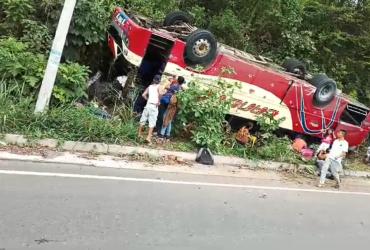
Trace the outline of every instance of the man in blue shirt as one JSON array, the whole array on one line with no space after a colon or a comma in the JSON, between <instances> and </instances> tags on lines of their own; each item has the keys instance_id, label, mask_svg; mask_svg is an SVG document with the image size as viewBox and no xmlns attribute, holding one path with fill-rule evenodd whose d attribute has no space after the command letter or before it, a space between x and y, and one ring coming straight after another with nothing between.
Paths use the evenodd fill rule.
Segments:
<instances>
[{"instance_id":1,"label":"man in blue shirt","mask_svg":"<svg viewBox=\"0 0 370 250\"><path fill-rule=\"evenodd\" d=\"M171 84L168 90L165 95L161 98L161 106L162 104L165 110L165 111L158 125L161 125L158 127L159 137L161 138L165 138L169 139L171 134L172 126L172 122L174 118L176 112L177 102L175 103L171 103L171 98L182 89L182 85L186 82L185 81L184 77L180 76L179 76L176 81ZM166 124L162 124L166 118Z\"/></svg>"}]
</instances>

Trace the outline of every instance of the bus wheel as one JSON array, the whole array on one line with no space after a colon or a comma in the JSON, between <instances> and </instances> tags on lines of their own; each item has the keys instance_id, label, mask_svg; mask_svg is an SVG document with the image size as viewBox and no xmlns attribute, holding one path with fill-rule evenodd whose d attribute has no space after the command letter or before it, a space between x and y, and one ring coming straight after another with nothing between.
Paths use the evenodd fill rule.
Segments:
<instances>
[{"instance_id":1,"label":"bus wheel","mask_svg":"<svg viewBox=\"0 0 370 250\"><path fill-rule=\"evenodd\" d=\"M300 78L304 79L304 78L307 73L306 65L302 62L296 59L290 58L292 59L287 59L282 65L285 70L286 71L290 73L296 74L300 76Z\"/></svg>"},{"instance_id":2,"label":"bus wheel","mask_svg":"<svg viewBox=\"0 0 370 250\"><path fill-rule=\"evenodd\" d=\"M181 11L176 11L169 13L166 17L163 23L163 26L168 26L177 25L182 23L186 23L191 24L192 20L192 18L188 13Z\"/></svg>"},{"instance_id":3,"label":"bus wheel","mask_svg":"<svg viewBox=\"0 0 370 250\"><path fill-rule=\"evenodd\" d=\"M328 105L334 98L336 94L337 90L337 86L335 81L324 74L316 74L310 81L310 83L316 87L316 90L314 94L314 98L313 101L315 106L322 107Z\"/></svg>"},{"instance_id":4,"label":"bus wheel","mask_svg":"<svg viewBox=\"0 0 370 250\"><path fill-rule=\"evenodd\" d=\"M216 57L217 51L217 41L215 37L211 32L206 30L198 29L189 35L186 40L185 57L187 63L191 66L197 65L206 66L213 62Z\"/></svg>"}]
</instances>

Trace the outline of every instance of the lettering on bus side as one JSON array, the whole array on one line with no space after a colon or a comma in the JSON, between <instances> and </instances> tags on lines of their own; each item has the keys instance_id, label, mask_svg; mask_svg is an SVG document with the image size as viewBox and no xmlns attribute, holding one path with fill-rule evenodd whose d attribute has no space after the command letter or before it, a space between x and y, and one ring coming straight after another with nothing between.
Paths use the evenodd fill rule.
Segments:
<instances>
[{"instance_id":1,"label":"lettering on bus side","mask_svg":"<svg viewBox=\"0 0 370 250\"><path fill-rule=\"evenodd\" d=\"M267 107L264 107L255 103L249 103L249 102L238 99L234 99L231 108L234 109L240 110L242 111L249 112L256 115L260 115L266 113L272 113L274 117L278 115L279 113L279 111L274 109L271 109Z\"/></svg>"}]
</instances>

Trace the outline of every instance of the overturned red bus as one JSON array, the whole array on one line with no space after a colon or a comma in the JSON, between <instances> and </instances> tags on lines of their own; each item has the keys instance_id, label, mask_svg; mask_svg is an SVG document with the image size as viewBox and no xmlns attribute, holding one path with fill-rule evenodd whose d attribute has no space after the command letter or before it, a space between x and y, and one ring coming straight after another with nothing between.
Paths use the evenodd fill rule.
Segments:
<instances>
[{"instance_id":1,"label":"overturned red bus","mask_svg":"<svg viewBox=\"0 0 370 250\"><path fill-rule=\"evenodd\" d=\"M169 14L163 24L157 24L144 17L124 12L121 8L116 8L108 35L108 43L114 58L122 58L127 68L134 67L140 72L146 71L142 68L151 68L140 76L148 82L159 72L175 75L183 75L188 81L194 78L200 79L206 83L218 79L222 74L223 68L232 68L235 73L228 75L223 80L234 83L238 83L241 88L236 91L230 115L250 120L255 120L257 116L265 112L272 112L278 118L286 118L281 124L281 128L315 137L321 137L324 129L331 128L335 130L345 129L348 133L347 140L351 146L358 146L367 139L370 129L370 119L369 108L345 95L337 90L335 81L323 74L310 76L306 71L303 64L296 60L289 60L281 67L272 63L266 58L249 54L219 43L210 31L195 28L188 23L190 19L187 14L179 11ZM195 65L202 65L202 71L195 70Z\"/></svg>"}]
</instances>

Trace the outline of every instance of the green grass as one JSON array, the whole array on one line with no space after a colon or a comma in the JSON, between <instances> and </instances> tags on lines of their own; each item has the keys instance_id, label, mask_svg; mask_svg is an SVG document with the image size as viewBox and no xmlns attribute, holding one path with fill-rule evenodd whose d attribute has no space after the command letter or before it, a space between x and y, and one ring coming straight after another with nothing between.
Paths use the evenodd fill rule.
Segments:
<instances>
[{"instance_id":1,"label":"green grass","mask_svg":"<svg viewBox=\"0 0 370 250\"><path fill-rule=\"evenodd\" d=\"M109 120L105 120L100 118L93 114L89 108L78 108L72 105L55 107L51 108L47 113L40 115L33 115L35 104L31 99L24 99L16 100L0 94L0 134L10 133L17 134L22 134L31 139L36 139L51 138L63 141L103 142L109 144L132 145L144 145L137 138L137 134L138 122L133 119L132 109L128 107L121 107L115 111L116 118ZM228 143L224 145L215 153L226 156L234 156L254 160L267 160L297 164L305 163L289 147L291 142L286 138L281 138L273 137L266 141L260 142L255 146L243 146L239 144L230 136ZM195 152L198 148L190 139L178 137L176 137L169 143L154 145L153 147L176 151L189 152ZM347 170L362 171L370 171L370 166L362 163L358 156L349 160L345 167Z\"/></svg>"},{"instance_id":2,"label":"green grass","mask_svg":"<svg viewBox=\"0 0 370 250\"><path fill-rule=\"evenodd\" d=\"M0 103L1 107L0 114L0 133L11 133L22 134L30 138L51 138L63 140L68 140L88 142L101 142L118 144L137 143L136 134L138 124L133 119L127 120L122 120L118 118L110 120L103 120L96 116L88 108L79 108L72 106L66 106L54 107L44 114L40 115L33 114L34 104L31 100L27 100L23 99L17 103L8 99L0 98Z\"/></svg>"},{"instance_id":3,"label":"green grass","mask_svg":"<svg viewBox=\"0 0 370 250\"><path fill-rule=\"evenodd\" d=\"M188 152L192 152L196 150L196 146L191 142L183 140L181 140L174 138L176 139L171 140L171 142L163 145L163 148L167 150L177 151Z\"/></svg>"},{"instance_id":4,"label":"green grass","mask_svg":"<svg viewBox=\"0 0 370 250\"><path fill-rule=\"evenodd\" d=\"M4 134L7 133L22 134L31 139L51 138L63 141L103 142L109 144L132 145L143 145L137 138L137 133L138 123L133 118L131 108L127 107L122 107L116 110L115 118L110 120L101 119L93 114L88 108L78 108L72 105L53 107L46 113L41 115L37 115L33 114L35 103L30 99L23 99L17 100L0 95L0 133ZM292 163L302 163L298 156L289 148L290 141L285 138L274 138L257 146L252 147L239 145L231 136L229 142L221 147L214 153L227 156L235 156L255 160L269 160ZM189 139L185 138L175 138L169 143L153 146L169 150L189 152L193 152L197 150L197 146Z\"/></svg>"},{"instance_id":5,"label":"green grass","mask_svg":"<svg viewBox=\"0 0 370 250\"><path fill-rule=\"evenodd\" d=\"M362 163L363 162L354 162L356 163L352 163L345 165L345 169L347 170L358 171L368 171L366 172L370 171L370 165Z\"/></svg>"},{"instance_id":6,"label":"green grass","mask_svg":"<svg viewBox=\"0 0 370 250\"><path fill-rule=\"evenodd\" d=\"M254 146L248 145L244 146L234 142L227 146L223 146L219 153L223 155L229 155L254 160L269 160L273 161L290 163L295 164L299 164L304 163L301 159L301 157L292 150L290 148L291 141L286 138L279 138L274 136L267 141L261 141ZM229 138L233 141L236 141L232 138Z\"/></svg>"},{"instance_id":7,"label":"green grass","mask_svg":"<svg viewBox=\"0 0 370 250\"><path fill-rule=\"evenodd\" d=\"M344 168L348 170L357 171L370 171L370 166L369 164L365 164L364 161L363 161L366 155L367 151L367 147L368 143L364 143L359 149L359 150L348 155L348 156L344 163Z\"/></svg>"},{"instance_id":8,"label":"green grass","mask_svg":"<svg viewBox=\"0 0 370 250\"><path fill-rule=\"evenodd\" d=\"M366 150L363 149L365 148L360 148L360 150L357 154L353 155L350 155L348 159L345 160L344 167L345 169L355 171L370 171L370 165L363 162L363 158L364 158L366 154Z\"/></svg>"}]
</instances>

